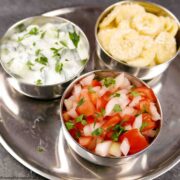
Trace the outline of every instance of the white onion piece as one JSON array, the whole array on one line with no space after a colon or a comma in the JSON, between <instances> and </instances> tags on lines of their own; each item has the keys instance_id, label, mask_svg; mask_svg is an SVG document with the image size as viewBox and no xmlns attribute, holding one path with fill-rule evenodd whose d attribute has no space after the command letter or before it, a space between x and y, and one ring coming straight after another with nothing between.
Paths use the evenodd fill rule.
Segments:
<instances>
[{"instance_id":1,"label":"white onion piece","mask_svg":"<svg viewBox=\"0 0 180 180\"><path fill-rule=\"evenodd\" d=\"M128 125L124 126L124 129L127 130L131 130L132 128L132 126L131 125Z\"/></svg>"},{"instance_id":2,"label":"white onion piece","mask_svg":"<svg viewBox=\"0 0 180 180\"><path fill-rule=\"evenodd\" d=\"M120 143L114 142L112 142L112 143L109 150L109 154L115 156L116 157L120 157L121 155L120 147Z\"/></svg>"},{"instance_id":3,"label":"white onion piece","mask_svg":"<svg viewBox=\"0 0 180 180\"><path fill-rule=\"evenodd\" d=\"M102 123L92 123L90 124L89 124L85 126L84 125L83 131L85 136L90 136L93 131L98 128L101 127Z\"/></svg>"},{"instance_id":4,"label":"white onion piece","mask_svg":"<svg viewBox=\"0 0 180 180\"><path fill-rule=\"evenodd\" d=\"M74 106L68 111L67 110L67 114L71 117L74 118L78 117L78 115L76 111L76 106L72 105Z\"/></svg>"},{"instance_id":5,"label":"white onion piece","mask_svg":"<svg viewBox=\"0 0 180 180\"><path fill-rule=\"evenodd\" d=\"M64 104L68 112L70 109L72 109L73 105L73 101L70 99L65 99L64 102Z\"/></svg>"},{"instance_id":6,"label":"white onion piece","mask_svg":"<svg viewBox=\"0 0 180 180\"><path fill-rule=\"evenodd\" d=\"M107 104L105 108L105 116L107 116L111 114L115 105L118 104L119 104L119 98L117 97L113 98L107 103Z\"/></svg>"},{"instance_id":7,"label":"white onion piece","mask_svg":"<svg viewBox=\"0 0 180 180\"><path fill-rule=\"evenodd\" d=\"M130 100L128 98L126 94L121 94L119 98L119 103L122 109L123 109L128 105Z\"/></svg>"},{"instance_id":8,"label":"white onion piece","mask_svg":"<svg viewBox=\"0 0 180 180\"><path fill-rule=\"evenodd\" d=\"M141 114L137 116L134 121L133 125L133 129L140 129L142 125L142 114Z\"/></svg>"},{"instance_id":9,"label":"white onion piece","mask_svg":"<svg viewBox=\"0 0 180 180\"><path fill-rule=\"evenodd\" d=\"M141 99L141 96L137 96L133 98L133 99L129 105L131 107L133 107L137 105L137 103L138 105Z\"/></svg>"},{"instance_id":10,"label":"white onion piece","mask_svg":"<svg viewBox=\"0 0 180 180\"><path fill-rule=\"evenodd\" d=\"M150 110L152 117L153 120L156 121L161 119L159 118L161 118L159 113L158 112L156 107L154 103L150 103Z\"/></svg>"},{"instance_id":11,"label":"white onion piece","mask_svg":"<svg viewBox=\"0 0 180 180\"><path fill-rule=\"evenodd\" d=\"M91 85L93 78L94 80L95 74L94 73L90 75L81 80L80 83L84 86Z\"/></svg>"},{"instance_id":12,"label":"white onion piece","mask_svg":"<svg viewBox=\"0 0 180 180\"><path fill-rule=\"evenodd\" d=\"M128 89L122 89L117 92L117 93L121 94L119 95L123 94L127 95L129 91Z\"/></svg>"},{"instance_id":13,"label":"white onion piece","mask_svg":"<svg viewBox=\"0 0 180 180\"><path fill-rule=\"evenodd\" d=\"M154 137L156 134L156 130L155 130L149 129L151 130L147 130L141 133L144 135L150 137Z\"/></svg>"},{"instance_id":14,"label":"white onion piece","mask_svg":"<svg viewBox=\"0 0 180 180\"><path fill-rule=\"evenodd\" d=\"M127 107L123 109L121 113L122 116L127 115L131 115L135 112L134 108L130 107Z\"/></svg>"},{"instance_id":15,"label":"white onion piece","mask_svg":"<svg viewBox=\"0 0 180 180\"><path fill-rule=\"evenodd\" d=\"M115 84L115 88L119 88L123 86L124 82L124 77L125 79L124 74L125 73L122 73L115 78L116 83Z\"/></svg>"},{"instance_id":16,"label":"white onion piece","mask_svg":"<svg viewBox=\"0 0 180 180\"><path fill-rule=\"evenodd\" d=\"M103 85L99 92L99 95L100 97L104 95L109 89L104 86Z\"/></svg>"},{"instance_id":17,"label":"white onion piece","mask_svg":"<svg viewBox=\"0 0 180 180\"><path fill-rule=\"evenodd\" d=\"M121 144L120 149L124 156L125 154L125 157L128 153L130 149L130 145L128 139L126 138L124 138Z\"/></svg>"},{"instance_id":18,"label":"white onion piece","mask_svg":"<svg viewBox=\"0 0 180 180\"><path fill-rule=\"evenodd\" d=\"M95 149L95 153L104 157L107 156L111 145L112 141L104 141L104 142L97 144Z\"/></svg>"},{"instance_id":19,"label":"white onion piece","mask_svg":"<svg viewBox=\"0 0 180 180\"><path fill-rule=\"evenodd\" d=\"M100 86L96 86L91 89L96 92L98 95L101 88Z\"/></svg>"},{"instance_id":20,"label":"white onion piece","mask_svg":"<svg viewBox=\"0 0 180 180\"><path fill-rule=\"evenodd\" d=\"M74 92L73 93L77 100L78 97L79 99L80 94L82 89L80 85L78 84L79 85L75 85L74 88Z\"/></svg>"}]
</instances>

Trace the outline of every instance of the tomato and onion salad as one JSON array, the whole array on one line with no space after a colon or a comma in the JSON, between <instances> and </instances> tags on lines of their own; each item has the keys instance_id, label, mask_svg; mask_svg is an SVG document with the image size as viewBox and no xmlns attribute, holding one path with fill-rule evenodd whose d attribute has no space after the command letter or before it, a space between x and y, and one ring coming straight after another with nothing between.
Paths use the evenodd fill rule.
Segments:
<instances>
[{"instance_id":1,"label":"tomato and onion salad","mask_svg":"<svg viewBox=\"0 0 180 180\"><path fill-rule=\"evenodd\" d=\"M161 117L157 105L157 100L152 90L144 85L138 86L138 87L130 82L123 72L115 77L106 77L101 79L97 79L94 73L87 76L74 85L72 92L69 97L64 100L63 113L63 118L66 128L74 139L84 148L98 155L106 157L117 157L131 155L141 151L147 147L151 143L158 133L160 124Z\"/></svg>"}]
</instances>

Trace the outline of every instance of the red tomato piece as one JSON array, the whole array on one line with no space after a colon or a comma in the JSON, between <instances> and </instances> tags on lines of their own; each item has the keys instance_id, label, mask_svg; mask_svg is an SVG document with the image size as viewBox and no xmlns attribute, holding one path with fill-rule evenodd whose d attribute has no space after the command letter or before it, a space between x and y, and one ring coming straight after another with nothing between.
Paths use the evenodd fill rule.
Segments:
<instances>
[{"instance_id":1,"label":"red tomato piece","mask_svg":"<svg viewBox=\"0 0 180 180\"><path fill-rule=\"evenodd\" d=\"M77 109L78 114L84 114L85 116L89 116L94 114L95 112L95 108L91 101L87 100L85 100L82 105L78 106Z\"/></svg>"},{"instance_id":2,"label":"red tomato piece","mask_svg":"<svg viewBox=\"0 0 180 180\"><path fill-rule=\"evenodd\" d=\"M96 106L96 104L98 99L98 95L95 91L94 93L89 93L89 96L92 103Z\"/></svg>"},{"instance_id":3,"label":"red tomato piece","mask_svg":"<svg viewBox=\"0 0 180 180\"><path fill-rule=\"evenodd\" d=\"M76 139L76 131L78 131L74 128L70 130L69 131L69 132L74 139Z\"/></svg>"},{"instance_id":4,"label":"red tomato piece","mask_svg":"<svg viewBox=\"0 0 180 180\"><path fill-rule=\"evenodd\" d=\"M145 113L149 113L150 111L150 100L146 98L147 99L140 100L139 104L137 105L136 106L137 109L141 111L139 112Z\"/></svg>"},{"instance_id":5,"label":"red tomato piece","mask_svg":"<svg viewBox=\"0 0 180 180\"><path fill-rule=\"evenodd\" d=\"M106 121L102 126L103 129L105 130L109 128L114 126L121 121L121 117L117 114L116 115L108 117Z\"/></svg>"},{"instance_id":6,"label":"red tomato piece","mask_svg":"<svg viewBox=\"0 0 180 180\"><path fill-rule=\"evenodd\" d=\"M97 86L101 86L101 82L97 80L94 80L93 79L92 84L93 87Z\"/></svg>"},{"instance_id":7,"label":"red tomato piece","mask_svg":"<svg viewBox=\"0 0 180 180\"><path fill-rule=\"evenodd\" d=\"M121 125L124 126L128 125L132 125L135 119L135 116L131 115L126 115L122 116L122 118Z\"/></svg>"},{"instance_id":8,"label":"red tomato piece","mask_svg":"<svg viewBox=\"0 0 180 180\"><path fill-rule=\"evenodd\" d=\"M138 87L133 90L133 91L137 91L136 92L140 93L140 95L146 97L150 100L154 102L156 101L156 98L153 91L151 91L153 90L144 86L140 87Z\"/></svg>"},{"instance_id":9,"label":"red tomato piece","mask_svg":"<svg viewBox=\"0 0 180 180\"><path fill-rule=\"evenodd\" d=\"M80 130L81 130L85 127L84 126L81 122L79 122L75 124L75 127Z\"/></svg>"},{"instance_id":10,"label":"red tomato piece","mask_svg":"<svg viewBox=\"0 0 180 180\"><path fill-rule=\"evenodd\" d=\"M121 136L120 135L120 139L121 143L123 139L126 138L128 139L130 146L129 154L134 154L142 150L148 146L148 143L145 137L140 133L138 129L133 129L131 130L130 130L126 132Z\"/></svg>"},{"instance_id":11,"label":"red tomato piece","mask_svg":"<svg viewBox=\"0 0 180 180\"><path fill-rule=\"evenodd\" d=\"M92 137L90 136L81 136L81 138L80 136L78 140L80 145L87 148L90 144L92 139Z\"/></svg>"},{"instance_id":12,"label":"red tomato piece","mask_svg":"<svg viewBox=\"0 0 180 180\"><path fill-rule=\"evenodd\" d=\"M107 132L105 136L105 140L112 140L112 137L113 131L108 131L110 132Z\"/></svg>"},{"instance_id":13,"label":"red tomato piece","mask_svg":"<svg viewBox=\"0 0 180 180\"><path fill-rule=\"evenodd\" d=\"M94 123L94 117L92 116L88 116L86 119L87 123L89 124Z\"/></svg>"},{"instance_id":14,"label":"red tomato piece","mask_svg":"<svg viewBox=\"0 0 180 180\"><path fill-rule=\"evenodd\" d=\"M142 116L143 121L144 125L144 126L141 131L143 132L147 130L154 129L156 126L156 122L152 120L151 115L147 113L143 113Z\"/></svg>"},{"instance_id":15,"label":"red tomato piece","mask_svg":"<svg viewBox=\"0 0 180 180\"><path fill-rule=\"evenodd\" d=\"M67 112L63 112L63 115L64 121L69 121L71 119Z\"/></svg>"}]
</instances>

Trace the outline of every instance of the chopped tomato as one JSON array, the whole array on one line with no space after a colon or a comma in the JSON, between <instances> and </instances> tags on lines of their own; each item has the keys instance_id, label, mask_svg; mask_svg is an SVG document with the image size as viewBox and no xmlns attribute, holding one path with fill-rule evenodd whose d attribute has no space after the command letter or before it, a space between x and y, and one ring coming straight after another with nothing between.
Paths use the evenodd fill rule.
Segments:
<instances>
[{"instance_id":1,"label":"chopped tomato","mask_svg":"<svg viewBox=\"0 0 180 180\"><path fill-rule=\"evenodd\" d=\"M112 136L113 132L112 130L108 132L107 132L105 136L105 140L112 140Z\"/></svg>"},{"instance_id":2,"label":"chopped tomato","mask_svg":"<svg viewBox=\"0 0 180 180\"><path fill-rule=\"evenodd\" d=\"M93 87L97 86L101 86L101 85L100 81L96 80L94 80L92 81L92 85Z\"/></svg>"},{"instance_id":3,"label":"chopped tomato","mask_svg":"<svg viewBox=\"0 0 180 180\"><path fill-rule=\"evenodd\" d=\"M149 113L150 111L150 100L148 99L142 99L144 100L140 100L139 104L137 105L136 106L137 109L140 110L141 113Z\"/></svg>"},{"instance_id":4,"label":"chopped tomato","mask_svg":"<svg viewBox=\"0 0 180 180\"><path fill-rule=\"evenodd\" d=\"M103 129L105 130L109 128L109 127L113 127L114 126L121 121L121 117L117 114L116 115L108 117L106 121L102 126Z\"/></svg>"},{"instance_id":5,"label":"chopped tomato","mask_svg":"<svg viewBox=\"0 0 180 180\"><path fill-rule=\"evenodd\" d=\"M150 100L154 102L156 101L156 98L153 91L151 89L144 86L140 87L138 87L133 90L133 91L137 91L136 92L140 93L141 96L146 97Z\"/></svg>"},{"instance_id":6,"label":"chopped tomato","mask_svg":"<svg viewBox=\"0 0 180 180\"><path fill-rule=\"evenodd\" d=\"M67 112L63 112L63 117L65 121L69 121L70 119L70 117Z\"/></svg>"},{"instance_id":7,"label":"chopped tomato","mask_svg":"<svg viewBox=\"0 0 180 180\"><path fill-rule=\"evenodd\" d=\"M92 137L90 136L81 136L81 138L80 136L78 140L80 145L84 147L88 147L88 146L90 143L92 139Z\"/></svg>"},{"instance_id":8,"label":"chopped tomato","mask_svg":"<svg viewBox=\"0 0 180 180\"><path fill-rule=\"evenodd\" d=\"M98 98L98 94L95 92L91 93L89 93L89 96L92 103L96 106L96 105Z\"/></svg>"},{"instance_id":9,"label":"chopped tomato","mask_svg":"<svg viewBox=\"0 0 180 180\"><path fill-rule=\"evenodd\" d=\"M138 152L142 150L148 146L148 143L145 137L140 133L138 129L134 129L130 130L126 132L121 136L120 137L120 141L122 142L124 138L127 138L129 142L130 146L129 154L133 154Z\"/></svg>"},{"instance_id":10,"label":"chopped tomato","mask_svg":"<svg viewBox=\"0 0 180 180\"><path fill-rule=\"evenodd\" d=\"M97 137L92 137L92 138L87 148L90 150L91 150L95 149L97 140Z\"/></svg>"},{"instance_id":11,"label":"chopped tomato","mask_svg":"<svg viewBox=\"0 0 180 180\"><path fill-rule=\"evenodd\" d=\"M72 137L76 139L76 129L74 128L70 130L69 129L69 133L70 133Z\"/></svg>"},{"instance_id":12,"label":"chopped tomato","mask_svg":"<svg viewBox=\"0 0 180 180\"><path fill-rule=\"evenodd\" d=\"M87 123L89 124L94 123L94 117L92 116L88 116L86 119Z\"/></svg>"},{"instance_id":13,"label":"chopped tomato","mask_svg":"<svg viewBox=\"0 0 180 180\"><path fill-rule=\"evenodd\" d=\"M121 125L124 126L128 125L132 125L135 119L135 116L131 115L126 115L122 116L122 118Z\"/></svg>"},{"instance_id":14,"label":"chopped tomato","mask_svg":"<svg viewBox=\"0 0 180 180\"><path fill-rule=\"evenodd\" d=\"M95 112L95 108L91 101L89 100L85 100L81 105L77 107L77 110L78 114L83 114L87 116L93 115Z\"/></svg>"},{"instance_id":15,"label":"chopped tomato","mask_svg":"<svg viewBox=\"0 0 180 180\"><path fill-rule=\"evenodd\" d=\"M84 126L81 122L79 122L75 124L75 126L77 129L82 130Z\"/></svg>"},{"instance_id":16,"label":"chopped tomato","mask_svg":"<svg viewBox=\"0 0 180 180\"><path fill-rule=\"evenodd\" d=\"M142 120L143 124L141 131L143 132L147 130L154 129L156 126L156 122L152 120L151 115L147 113L143 113L142 116L143 122Z\"/></svg>"}]
</instances>

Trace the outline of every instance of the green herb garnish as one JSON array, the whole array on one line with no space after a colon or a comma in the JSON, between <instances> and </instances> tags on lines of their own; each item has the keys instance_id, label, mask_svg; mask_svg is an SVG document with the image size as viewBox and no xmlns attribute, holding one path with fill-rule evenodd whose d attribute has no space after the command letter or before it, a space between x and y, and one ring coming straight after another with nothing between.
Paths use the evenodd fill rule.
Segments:
<instances>
[{"instance_id":1,"label":"green herb garnish","mask_svg":"<svg viewBox=\"0 0 180 180\"><path fill-rule=\"evenodd\" d=\"M68 47L67 44L68 43L64 41L60 41L60 44L64 46L64 47Z\"/></svg>"},{"instance_id":2,"label":"green herb garnish","mask_svg":"<svg viewBox=\"0 0 180 180\"><path fill-rule=\"evenodd\" d=\"M69 32L69 37L73 43L76 48L78 47L79 39L80 41L80 36L74 31L73 33Z\"/></svg>"},{"instance_id":3,"label":"green herb garnish","mask_svg":"<svg viewBox=\"0 0 180 180\"><path fill-rule=\"evenodd\" d=\"M121 135L117 132L114 132L111 137L113 141L117 142L119 139L119 135Z\"/></svg>"},{"instance_id":4,"label":"green herb garnish","mask_svg":"<svg viewBox=\"0 0 180 180\"><path fill-rule=\"evenodd\" d=\"M7 62L7 65L10 67L12 64L14 60L14 58L13 58Z\"/></svg>"},{"instance_id":5,"label":"green herb garnish","mask_svg":"<svg viewBox=\"0 0 180 180\"><path fill-rule=\"evenodd\" d=\"M41 39L43 39L46 33L46 31L45 31L41 33L40 38Z\"/></svg>"},{"instance_id":6,"label":"green herb garnish","mask_svg":"<svg viewBox=\"0 0 180 180\"><path fill-rule=\"evenodd\" d=\"M31 61L27 61L27 63L26 64L29 70L32 70L32 68L34 65Z\"/></svg>"},{"instance_id":7,"label":"green herb garnish","mask_svg":"<svg viewBox=\"0 0 180 180\"><path fill-rule=\"evenodd\" d=\"M40 153L45 151L45 148L39 145L39 147L38 145L36 150L38 151L36 152L40 152Z\"/></svg>"},{"instance_id":8,"label":"green herb garnish","mask_svg":"<svg viewBox=\"0 0 180 180\"><path fill-rule=\"evenodd\" d=\"M88 88L88 92L92 94L92 93L96 93L95 92L92 87L93 86L89 86Z\"/></svg>"},{"instance_id":9,"label":"green herb garnish","mask_svg":"<svg viewBox=\"0 0 180 180\"><path fill-rule=\"evenodd\" d=\"M119 137L119 135L123 133L125 130L120 124L118 124L114 126L113 130L115 130L115 131L112 135L111 137L113 141L118 141Z\"/></svg>"},{"instance_id":10,"label":"green herb garnish","mask_svg":"<svg viewBox=\"0 0 180 180\"><path fill-rule=\"evenodd\" d=\"M40 55L41 51L42 50L38 49L35 51L35 55L38 56Z\"/></svg>"},{"instance_id":11,"label":"green herb garnish","mask_svg":"<svg viewBox=\"0 0 180 180\"><path fill-rule=\"evenodd\" d=\"M68 121L68 122L65 123L67 129L70 130L74 128L74 126L73 122Z\"/></svg>"},{"instance_id":12,"label":"green herb garnish","mask_svg":"<svg viewBox=\"0 0 180 180\"><path fill-rule=\"evenodd\" d=\"M120 97L120 93L115 93L111 95L113 96L111 97Z\"/></svg>"},{"instance_id":13,"label":"green herb garnish","mask_svg":"<svg viewBox=\"0 0 180 180\"><path fill-rule=\"evenodd\" d=\"M37 79L35 83L37 86L42 85L42 81L39 79L38 80Z\"/></svg>"},{"instance_id":14,"label":"green herb garnish","mask_svg":"<svg viewBox=\"0 0 180 180\"><path fill-rule=\"evenodd\" d=\"M84 59L80 61L81 63L81 65L85 65L87 63L87 59Z\"/></svg>"},{"instance_id":15,"label":"green herb garnish","mask_svg":"<svg viewBox=\"0 0 180 180\"><path fill-rule=\"evenodd\" d=\"M132 96L136 97L140 95L137 91L132 91L131 94Z\"/></svg>"},{"instance_id":16,"label":"green herb garnish","mask_svg":"<svg viewBox=\"0 0 180 180\"><path fill-rule=\"evenodd\" d=\"M40 32L39 31L37 27L35 27L33 28L29 31L30 36L31 35L36 35Z\"/></svg>"},{"instance_id":17,"label":"green herb garnish","mask_svg":"<svg viewBox=\"0 0 180 180\"><path fill-rule=\"evenodd\" d=\"M80 131L77 131L76 133L76 137L78 140L80 136L81 138L81 134Z\"/></svg>"},{"instance_id":18,"label":"green herb garnish","mask_svg":"<svg viewBox=\"0 0 180 180\"><path fill-rule=\"evenodd\" d=\"M15 28L20 32L23 32L26 28L24 24L22 23L20 24Z\"/></svg>"},{"instance_id":19,"label":"green herb garnish","mask_svg":"<svg viewBox=\"0 0 180 180\"><path fill-rule=\"evenodd\" d=\"M61 48L57 49L58 48L51 48L51 51L53 51L53 57L60 58L61 58L61 56L59 52L60 49L61 51Z\"/></svg>"},{"instance_id":20,"label":"green herb garnish","mask_svg":"<svg viewBox=\"0 0 180 180\"><path fill-rule=\"evenodd\" d=\"M97 112L96 115L97 118L104 117L104 116L106 112L104 108L101 108L101 112Z\"/></svg>"},{"instance_id":21,"label":"green herb garnish","mask_svg":"<svg viewBox=\"0 0 180 180\"><path fill-rule=\"evenodd\" d=\"M33 46L37 45L36 44L36 42L33 42Z\"/></svg>"},{"instance_id":22,"label":"green herb garnish","mask_svg":"<svg viewBox=\"0 0 180 180\"><path fill-rule=\"evenodd\" d=\"M81 122L82 125L86 125L87 123L87 122L84 118L83 120L84 116L85 115L81 115L77 117L76 120L77 124L79 122Z\"/></svg>"},{"instance_id":23,"label":"green herb garnish","mask_svg":"<svg viewBox=\"0 0 180 180\"><path fill-rule=\"evenodd\" d=\"M150 124L147 123L149 122L142 122L142 124L140 128L140 132L141 131Z\"/></svg>"},{"instance_id":24,"label":"green herb garnish","mask_svg":"<svg viewBox=\"0 0 180 180\"><path fill-rule=\"evenodd\" d=\"M115 104L114 108L113 109L114 112L121 112L122 110L123 109L119 106L121 105Z\"/></svg>"},{"instance_id":25,"label":"green herb garnish","mask_svg":"<svg viewBox=\"0 0 180 180\"><path fill-rule=\"evenodd\" d=\"M81 106L85 101L84 98L81 98L79 102L77 103L77 107Z\"/></svg>"},{"instance_id":26,"label":"green herb garnish","mask_svg":"<svg viewBox=\"0 0 180 180\"><path fill-rule=\"evenodd\" d=\"M47 65L48 61L48 58L44 56L39 56L41 57L36 58L35 61L41 64L46 65Z\"/></svg>"},{"instance_id":27,"label":"green herb garnish","mask_svg":"<svg viewBox=\"0 0 180 180\"><path fill-rule=\"evenodd\" d=\"M108 77L103 79L103 84L106 86L104 87L108 87L115 84L115 79L111 77Z\"/></svg>"},{"instance_id":28,"label":"green herb garnish","mask_svg":"<svg viewBox=\"0 0 180 180\"><path fill-rule=\"evenodd\" d=\"M57 73L61 73L61 72L63 68L63 63L61 63L57 62L55 66L55 70Z\"/></svg>"},{"instance_id":29,"label":"green herb garnish","mask_svg":"<svg viewBox=\"0 0 180 180\"><path fill-rule=\"evenodd\" d=\"M98 136L102 134L103 133L103 129L101 127L96 129L91 133L93 136Z\"/></svg>"}]
</instances>

